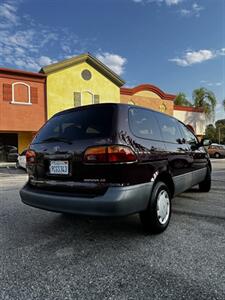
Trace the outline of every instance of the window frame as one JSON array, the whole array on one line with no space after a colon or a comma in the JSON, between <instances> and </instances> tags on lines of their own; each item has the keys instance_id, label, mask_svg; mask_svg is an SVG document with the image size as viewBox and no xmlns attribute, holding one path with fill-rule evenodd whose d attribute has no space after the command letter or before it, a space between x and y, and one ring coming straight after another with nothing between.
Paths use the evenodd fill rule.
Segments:
<instances>
[{"instance_id":1,"label":"window frame","mask_svg":"<svg viewBox=\"0 0 225 300\"><path fill-rule=\"evenodd\" d=\"M74 107L78 107L79 106L75 106L75 96L76 92L78 94L79 92L80 96L80 106L84 106L85 104L83 102L84 94L86 93L90 95L91 95L91 103L89 104L97 104L101 103L100 100L100 94L96 94L89 90L85 90L81 91L78 90L73 92L74 98ZM98 97L98 102L96 102L96 97Z\"/></svg>"},{"instance_id":2,"label":"window frame","mask_svg":"<svg viewBox=\"0 0 225 300\"><path fill-rule=\"evenodd\" d=\"M31 98L31 88L29 84L22 82L15 82L13 83L12 84L12 101L10 102L11 104L26 105L32 105ZM23 85L27 87L28 89L28 102L19 102L15 100L15 86L17 85Z\"/></svg>"}]
</instances>

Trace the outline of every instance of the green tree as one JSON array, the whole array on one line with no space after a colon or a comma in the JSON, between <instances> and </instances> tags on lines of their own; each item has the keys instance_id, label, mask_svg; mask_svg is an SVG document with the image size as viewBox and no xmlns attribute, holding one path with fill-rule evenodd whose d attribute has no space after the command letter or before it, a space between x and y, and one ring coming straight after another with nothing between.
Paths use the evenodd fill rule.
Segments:
<instances>
[{"instance_id":1,"label":"green tree","mask_svg":"<svg viewBox=\"0 0 225 300\"><path fill-rule=\"evenodd\" d=\"M211 140L212 142L216 143L225 144L225 119L220 119L222 120L218 120L215 122L215 126L212 124L207 125L205 133L205 138L207 138Z\"/></svg>"},{"instance_id":2,"label":"green tree","mask_svg":"<svg viewBox=\"0 0 225 300\"><path fill-rule=\"evenodd\" d=\"M206 115L206 116L209 120L214 119L215 109L215 108L217 101L214 93L211 91L205 88L201 87L202 88L195 89L193 92L193 98L194 106L197 107L201 107L203 108Z\"/></svg>"},{"instance_id":3,"label":"green tree","mask_svg":"<svg viewBox=\"0 0 225 300\"><path fill-rule=\"evenodd\" d=\"M176 97L174 101L175 106L176 105L185 106L190 106L188 107L192 106L192 103L188 100L187 99L185 93L180 92Z\"/></svg>"},{"instance_id":4,"label":"green tree","mask_svg":"<svg viewBox=\"0 0 225 300\"><path fill-rule=\"evenodd\" d=\"M208 124L210 125L207 125L205 132L205 137L206 139L210 139L212 142L217 143L217 140L216 129L213 124Z\"/></svg>"},{"instance_id":5,"label":"green tree","mask_svg":"<svg viewBox=\"0 0 225 300\"><path fill-rule=\"evenodd\" d=\"M225 144L225 119L219 119L221 120L217 120L215 123L216 127L216 136L219 144L220 143Z\"/></svg>"},{"instance_id":6,"label":"green tree","mask_svg":"<svg viewBox=\"0 0 225 300\"><path fill-rule=\"evenodd\" d=\"M222 103L224 109L225 111L225 98Z\"/></svg>"}]
</instances>

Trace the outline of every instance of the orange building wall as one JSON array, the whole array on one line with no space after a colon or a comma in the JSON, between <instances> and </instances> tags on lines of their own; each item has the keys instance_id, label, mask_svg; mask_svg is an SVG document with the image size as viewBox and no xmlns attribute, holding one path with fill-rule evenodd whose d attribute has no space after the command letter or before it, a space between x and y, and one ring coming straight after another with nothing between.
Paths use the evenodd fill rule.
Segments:
<instances>
[{"instance_id":1,"label":"orange building wall","mask_svg":"<svg viewBox=\"0 0 225 300\"><path fill-rule=\"evenodd\" d=\"M173 115L174 105L173 101L169 100L164 100L159 98L142 96L135 95L129 96L131 95L125 95L121 94L121 103L129 103L130 101L134 102L135 105L137 105L152 109L158 111L162 111L165 113L169 115ZM165 105L166 106L166 110L164 112L161 105Z\"/></svg>"},{"instance_id":2,"label":"orange building wall","mask_svg":"<svg viewBox=\"0 0 225 300\"><path fill-rule=\"evenodd\" d=\"M45 78L32 78L29 76L24 76L9 74L5 74L0 72L0 131L11 131L20 132L24 131L35 132L43 125L46 119L46 112L45 89ZM22 82L27 84L31 87L37 88L38 96L38 101L30 105L20 104L13 104L8 101L3 100L3 84L12 84L16 82ZM25 88L21 87L16 90L15 95L16 100L19 96L22 101L26 95L27 91L26 87Z\"/></svg>"}]
</instances>

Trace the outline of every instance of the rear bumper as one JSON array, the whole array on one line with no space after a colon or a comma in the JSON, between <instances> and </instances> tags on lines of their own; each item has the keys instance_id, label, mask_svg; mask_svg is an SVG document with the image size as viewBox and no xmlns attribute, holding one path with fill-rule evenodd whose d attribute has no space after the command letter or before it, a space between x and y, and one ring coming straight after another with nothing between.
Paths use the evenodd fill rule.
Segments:
<instances>
[{"instance_id":1,"label":"rear bumper","mask_svg":"<svg viewBox=\"0 0 225 300\"><path fill-rule=\"evenodd\" d=\"M35 207L47 210L58 212L74 213L80 215L105 216L123 216L139 212L145 210L147 207L153 183L152 182L124 187L109 187L104 195L93 197L94 198L79 197L71 195L58 194L39 189L36 189L27 184L21 189L20 194L23 203Z\"/></svg>"}]
</instances>

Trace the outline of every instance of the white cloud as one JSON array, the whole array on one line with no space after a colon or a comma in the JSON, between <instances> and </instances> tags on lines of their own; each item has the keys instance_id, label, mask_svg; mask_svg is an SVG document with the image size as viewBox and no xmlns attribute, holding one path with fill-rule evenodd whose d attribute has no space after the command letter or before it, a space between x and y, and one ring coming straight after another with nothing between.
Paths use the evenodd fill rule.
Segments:
<instances>
[{"instance_id":1,"label":"white cloud","mask_svg":"<svg viewBox=\"0 0 225 300\"><path fill-rule=\"evenodd\" d=\"M204 49L206 50L192 51L187 51L183 57L181 58L177 58L169 59L169 61L174 62L178 65L184 67L199 63L201 63L205 61L213 59L215 56L216 58L216 52L211 50L208 50Z\"/></svg>"},{"instance_id":2,"label":"white cloud","mask_svg":"<svg viewBox=\"0 0 225 300\"><path fill-rule=\"evenodd\" d=\"M224 56L225 54L225 48L221 48L223 49L219 50L219 55L220 55Z\"/></svg>"},{"instance_id":3,"label":"white cloud","mask_svg":"<svg viewBox=\"0 0 225 300\"><path fill-rule=\"evenodd\" d=\"M87 52L90 44L93 46L93 38L91 41L87 39L80 40L76 34L65 28L56 28L58 27L51 28L35 22L30 16L19 14L19 5L24 0L6 0L0 3L0 65L11 67L15 67L37 71L43 66L56 61L63 59L72 54L77 53Z\"/></svg>"},{"instance_id":4,"label":"white cloud","mask_svg":"<svg viewBox=\"0 0 225 300\"><path fill-rule=\"evenodd\" d=\"M132 2L137 3L144 4L148 4L155 3L159 5L165 4L166 5L170 7L175 6L177 6L183 3L184 3L185 7L181 7L178 11L181 15L182 16L190 17L191 16L199 17L202 10L204 10L204 7L199 5L198 3L194 2L191 6L186 4L184 0L132 0Z\"/></svg>"},{"instance_id":5,"label":"white cloud","mask_svg":"<svg viewBox=\"0 0 225 300\"><path fill-rule=\"evenodd\" d=\"M13 4L9 2L5 2L5 3L0 4L0 12L1 24L1 28L5 27L11 27L9 26L14 25L18 24L18 18L16 14L17 8L16 6L13 6Z\"/></svg>"},{"instance_id":6,"label":"white cloud","mask_svg":"<svg viewBox=\"0 0 225 300\"><path fill-rule=\"evenodd\" d=\"M176 5L182 2L182 0L165 0L166 4L170 6L172 5Z\"/></svg>"},{"instance_id":7,"label":"white cloud","mask_svg":"<svg viewBox=\"0 0 225 300\"><path fill-rule=\"evenodd\" d=\"M187 9L181 9L180 12L181 15L184 16L190 16L191 14L191 10Z\"/></svg>"},{"instance_id":8,"label":"white cloud","mask_svg":"<svg viewBox=\"0 0 225 300\"><path fill-rule=\"evenodd\" d=\"M41 66L45 66L53 63L54 61L49 57L45 56L41 56L39 59L39 61L38 61Z\"/></svg>"},{"instance_id":9,"label":"white cloud","mask_svg":"<svg viewBox=\"0 0 225 300\"><path fill-rule=\"evenodd\" d=\"M117 54L114 54L106 52L105 53L97 54L96 57L111 69L117 74L120 75L124 73L124 66L127 61L127 59Z\"/></svg>"},{"instance_id":10,"label":"white cloud","mask_svg":"<svg viewBox=\"0 0 225 300\"><path fill-rule=\"evenodd\" d=\"M155 3L160 4L164 3L169 6L176 5L184 1L182 0L132 0L133 2L138 3L146 4L151 3Z\"/></svg>"},{"instance_id":11,"label":"white cloud","mask_svg":"<svg viewBox=\"0 0 225 300\"><path fill-rule=\"evenodd\" d=\"M187 9L188 8L184 8L180 9L180 14L183 16L189 17L192 16L199 17L200 15L200 13L203 9L204 11L204 8L196 3L193 3L191 7Z\"/></svg>"},{"instance_id":12,"label":"white cloud","mask_svg":"<svg viewBox=\"0 0 225 300\"><path fill-rule=\"evenodd\" d=\"M219 81L218 82L214 82L203 80L199 81L202 83L203 83L208 86L214 87L218 87L222 86L223 83Z\"/></svg>"},{"instance_id":13,"label":"white cloud","mask_svg":"<svg viewBox=\"0 0 225 300\"><path fill-rule=\"evenodd\" d=\"M195 2L192 6L193 11L197 13L204 9L204 8L196 3Z\"/></svg>"}]
</instances>

